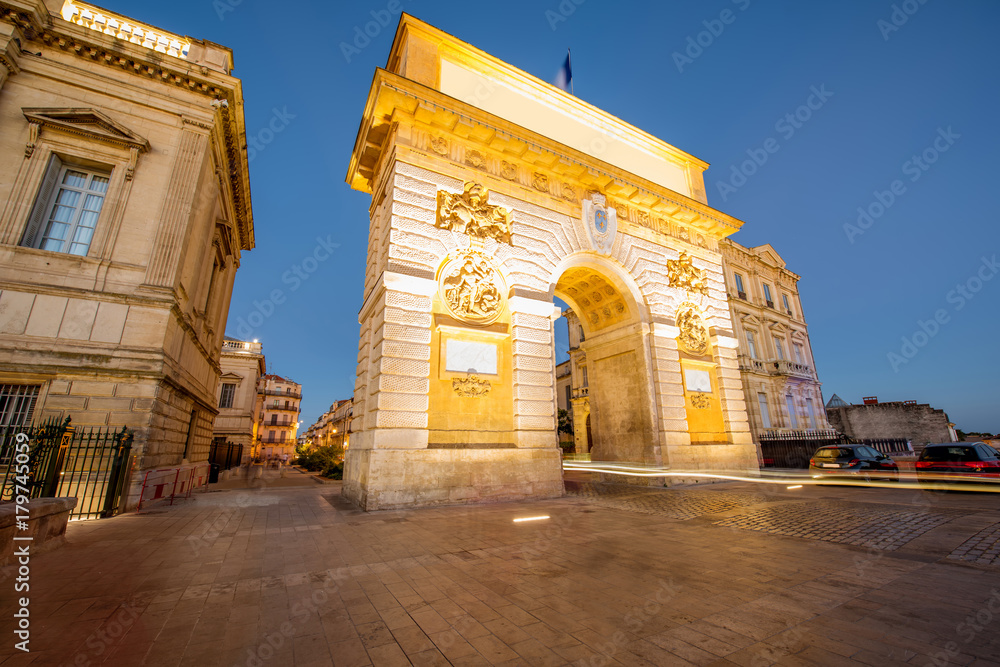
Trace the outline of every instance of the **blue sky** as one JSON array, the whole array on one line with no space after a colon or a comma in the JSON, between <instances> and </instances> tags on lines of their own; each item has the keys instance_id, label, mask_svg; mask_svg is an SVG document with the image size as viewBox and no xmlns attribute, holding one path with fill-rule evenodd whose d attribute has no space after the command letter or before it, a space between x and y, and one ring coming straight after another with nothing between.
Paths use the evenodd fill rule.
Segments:
<instances>
[{"instance_id":1,"label":"blue sky","mask_svg":"<svg viewBox=\"0 0 1000 667\"><path fill-rule=\"evenodd\" d=\"M101 5L168 30L210 40L234 49L237 76L243 79L247 133L259 142L250 166L257 248L245 256L237 277L227 332L240 337L254 312L252 335L263 342L269 370L303 383L303 424L308 425L332 402L353 393L367 235L368 196L351 190L343 179L374 70L385 64L400 8L540 78L551 80L571 47L576 96L712 164L705 177L709 204L746 222L734 239L748 247L770 242L800 277L799 285L825 400L835 393L851 403L873 394L884 400L916 400L945 410L960 429L1000 431L1000 345L1000 266L993 265L1000 248L996 202L1000 132L997 125L1000 4L986 0L826 3L749 0L602 3L595 0L479 2L268 2L249 0L147 3L105 0ZM343 53L372 15L392 20L358 52ZM316 247L339 244L328 260L311 264ZM276 289L285 297L266 318L266 298ZM261 134L277 115L281 132Z\"/></svg>"}]
</instances>

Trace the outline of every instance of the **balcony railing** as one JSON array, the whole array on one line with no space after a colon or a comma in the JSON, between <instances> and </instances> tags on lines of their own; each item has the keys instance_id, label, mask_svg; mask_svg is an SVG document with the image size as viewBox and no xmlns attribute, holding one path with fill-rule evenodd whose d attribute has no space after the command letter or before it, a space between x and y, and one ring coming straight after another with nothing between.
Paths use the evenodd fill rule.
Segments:
<instances>
[{"instance_id":1,"label":"balcony railing","mask_svg":"<svg viewBox=\"0 0 1000 667\"><path fill-rule=\"evenodd\" d=\"M243 341L223 341L222 349L249 353L260 353L262 350L262 345L263 344Z\"/></svg>"},{"instance_id":2,"label":"balcony railing","mask_svg":"<svg viewBox=\"0 0 1000 667\"><path fill-rule=\"evenodd\" d=\"M264 410L268 412L279 411L300 412L298 405L285 407L286 406L277 406L265 405Z\"/></svg>"},{"instance_id":3,"label":"balcony railing","mask_svg":"<svg viewBox=\"0 0 1000 667\"><path fill-rule=\"evenodd\" d=\"M588 385L583 387L575 388L572 392L572 398L580 398L589 396L589 389Z\"/></svg>"},{"instance_id":4,"label":"balcony railing","mask_svg":"<svg viewBox=\"0 0 1000 667\"><path fill-rule=\"evenodd\" d=\"M787 375L799 377L812 378L813 376L811 367L805 364L783 359L779 359L768 362L773 369L774 373L780 375Z\"/></svg>"},{"instance_id":5,"label":"balcony railing","mask_svg":"<svg viewBox=\"0 0 1000 667\"><path fill-rule=\"evenodd\" d=\"M275 396L279 396L289 398L301 399L302 396L301 393L287 393L283 391L268 389L264 391L264 395Z\"/></svg>"},{"instance_id":6,"label":"balcony railing","mask_svg":"<svg viewBox=\"0 0 1000 667\"><path fill-rule=\"evenodd\" d=\"M764 362L746 355L738 355L739 370L744 371L754 371L763 373L766 372Z\"/></svg>"}]
</instances>

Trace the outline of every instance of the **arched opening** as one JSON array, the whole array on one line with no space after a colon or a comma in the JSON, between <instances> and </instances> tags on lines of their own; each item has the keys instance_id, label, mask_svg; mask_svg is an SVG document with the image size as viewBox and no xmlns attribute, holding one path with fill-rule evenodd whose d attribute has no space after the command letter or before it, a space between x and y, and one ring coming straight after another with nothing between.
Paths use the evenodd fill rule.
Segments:
<instances>
[{"instance_id":1,"label":"arched opening","mask_svg":"<svg viewBox=\"0 0 1000 667\"><path fill-rule=\"evenodd\" d=\"M572 390L576 449L577 453L590 452L592 460L633 462L655 464L662 463L657 439L647 335L644 325L645 308L630 277L617 267L588 255L576 259L568 258L553 281L551 291L553 298L565 303L572 377Z\"/></svg>"}]
</instances>

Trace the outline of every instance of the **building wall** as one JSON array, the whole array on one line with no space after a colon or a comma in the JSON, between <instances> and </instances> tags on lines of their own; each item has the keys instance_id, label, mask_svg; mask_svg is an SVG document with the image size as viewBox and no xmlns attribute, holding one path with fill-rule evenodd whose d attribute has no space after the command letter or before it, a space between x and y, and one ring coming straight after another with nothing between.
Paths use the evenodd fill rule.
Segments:
<instances>
[{"instance_id":1,"label":"building wall","mask_svg":"<svg viewBox=\"0 0 1000 667\"><path fill-rule=\"evenodd\" d=\"M187 58L159 53L61 18L61 1L23 4L26 10L0 18L0 149L0 329L0 383L40 386L36 417L71 417L74 425L134 428L139 470L206 459L215 415L220 350L234 277L242 254L254 246L246 159L240 82L229 74L233 54L226 48L190 39ZM96 169L110 176L89 247L82 256L27 246L36 202L46 199L46 176L54 157L75 168Z\"/></svg>"},{"instance_id":2,"label":"building wall","mask_svg":"<svg viewBox=\"0 0 1000 667\"><path fill-rule=\"evenodd\" d=\"M274 375L265 375L263 396L263 417L259 429L260 437L261 456L265 458L269 457L293 456L297 440L298 421L300 412L301 385L289 379Z\"/></svg>"},{"instance_id":3,"label":"building wall","mask_svg":"<svg viewBox=\"0 0 1000 667\"><path fill-rule=\"evenodd\" d=\"M738 363L751 430L755 437L773 431L828 429L820 383L812 353L808 330L798 291L799 276L786 268L785 263L769 244L749 249L727 238L720 243L729 305L738 347ZM760 393L765 396L768 416L765 420L759 397ZM765 284L771 292L771 305L767 303ZM746 336L752 332L754 344L753 350ZM739 289L738 276L743 288Z\"/></svg>"},{"instance_id":4,"label":"building wall","mask_svg":"<svg viewBox=\"0 0 1000 667\"><path fill-rule=\"evenodd\" d=\"M265 361L260 343L234 340L227 338L223 344L220 366L222 375L217 392L217 402L219 413L215 421L213 432L213 440L243 445L244 460L252 456L254 446L258 420L261 412L257 407L260 380L265 371ZM231 408L222 407L221 397L224 384L235 384L235 389Z\"/></svg>"},{"instance_id":5,"label":"building wall","mask_svg":"<svg viewBox=\"0 0 1000 667\"><path fill-rule=\"evenodd\" d=\"M911 441L915 451L920 451L928 443L950 442L954 440L947 415L943 410L933 408L927 404L905 404L898 402L892 402L869 405L856 405L826 408L829 421L834 428L855 439L878 438L905 438Z\"/></svg>"}]
</instances>

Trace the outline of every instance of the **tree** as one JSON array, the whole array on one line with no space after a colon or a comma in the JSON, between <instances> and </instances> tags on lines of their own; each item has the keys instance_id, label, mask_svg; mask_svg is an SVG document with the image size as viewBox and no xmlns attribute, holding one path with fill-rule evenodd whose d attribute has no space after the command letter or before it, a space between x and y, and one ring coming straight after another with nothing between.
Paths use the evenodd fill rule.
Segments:
<instances>
[{"instance_id":1,"label":"tree","mask_svg":"<svg viewBox=\"0 0 1000 667\"><path fill-rule=\"evenodd\" d=\"M572 434L574 433L573 424L568 411L563 409L558 409L558 425L557 432Z\"/></svg>"}]
</instances>

